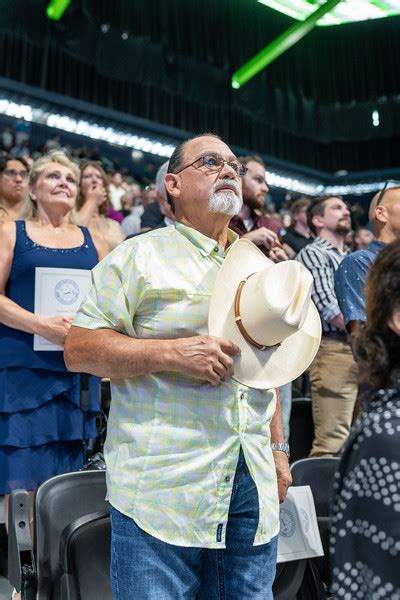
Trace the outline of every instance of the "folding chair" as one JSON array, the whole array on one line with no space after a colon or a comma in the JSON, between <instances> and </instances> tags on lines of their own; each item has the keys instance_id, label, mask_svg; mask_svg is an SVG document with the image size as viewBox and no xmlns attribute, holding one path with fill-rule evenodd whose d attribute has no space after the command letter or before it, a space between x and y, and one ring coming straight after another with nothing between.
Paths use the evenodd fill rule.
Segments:
<instances>
[{"instance_id":1,"label":"folding chair","mask_svg":"<svg viewBox=\"0 0 400 600\"><path fill-rule=\"evenodd\" d=\"M339 457L316 457L314 458L306 458L293 463L291 467L291 472L293 479L293 485L310 485L313 494L318 524L325 556L312 559L310 559L318 569L322 579L329 590L330 582L329 547L329 535L330 521L329 510L333 487L334 476L339 463Z\"/></svg>"},{"instance_id":2,"label":"folding chair","mask_svg":"<svg viewBox=\"0 0 400 600\"><path fill-rule=\"evenodd\" d=\"M305 559L292 561L277 564L276 574L273 586L273 592L274 600L295 600L297 592L300 588L303 581L307 560Z\"/></svg>"},{"instance_id":3,"label":"folding chair","mask_svg":"<svg viewBox=\"0 0 400 600\"><path fill-rule=\"evenodd\" d=\"M311 399L306 397L293 398L292 402L290 422L290 430L289 443L291 450L291 463L309 456L314 436L314 429Z\"/></svg>"},{"instance_id":4,"label":"folding chair","mask_svg":"<svg viewBox=\"0 0 400 600\"><path fill-rule=\"evenodd\" d=\"M65 528L62 534L60 545L60 565L62 573L60 583L60 598L71 600L113 600L109 576L110 568L111 524L108 511L100 511L78 518Z\"/></svg>"},{"instance_id":5,"label":"folding chair","mask_svg":"<svg viewBox=\"0 0 400 600\"><path fill-rule=\"evenodd\" d=\"M62 535L67 526L81 517L97 511L108 511L109 506L105 499L106 494L105 471L83 471L56 476L43 483L38 490L35 498L34 521L34 547L32 543L29 530L28 493L22 490L15 490L10 497L9 528L9 559L8 580L18 590L22 590L26 600L37 597L41 600L60 600L61 581L63 574L60 561L60 543Z\"/></svg>"}]
</instances>

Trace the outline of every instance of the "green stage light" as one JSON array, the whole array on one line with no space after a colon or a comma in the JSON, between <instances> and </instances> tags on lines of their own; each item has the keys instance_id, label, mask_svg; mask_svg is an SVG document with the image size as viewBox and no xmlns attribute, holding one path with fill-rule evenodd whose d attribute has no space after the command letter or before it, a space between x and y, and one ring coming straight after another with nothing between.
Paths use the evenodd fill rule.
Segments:
<instances>
[{"instance_id":1,"label":"green stage light","mask_svg":"<svg viewBox=\"0 0 400 600\"><path fill-rule=\"evenodd\" d=\"M318 26L329 25L337 25L357 21L387 17L400 14L400 0L342 0L340 4L318 21ZM261 3L267 6L285 14L297 20L302 21L315 11L317 7L324 3L322 0L257 0Z\"/></svg>"},{"instance_id":2,"label":"green stage light","mask_svg":"<svg viewBox=\"0 0 400 600\"><path fill-rule=\"evenodd\" d=\"M50 1L47 7L47 17L52 20L56 21L61 19L71 2L71 0L50 0Z\"/></svg>"},{"instance_id":3,"label":"green stage light","mask_svg":"<svg viewBox=\"0 0 400 600\"><path fill-rule=\"evenodd\" d=\"M316 25L319 20L341 2L341 0L327 0L313 12L303 21L297 22L275 39L266 47L233 74L232 79L232 88L238 89L287 50L290 48L311 31Z\"/></svg>"}]
</instances>

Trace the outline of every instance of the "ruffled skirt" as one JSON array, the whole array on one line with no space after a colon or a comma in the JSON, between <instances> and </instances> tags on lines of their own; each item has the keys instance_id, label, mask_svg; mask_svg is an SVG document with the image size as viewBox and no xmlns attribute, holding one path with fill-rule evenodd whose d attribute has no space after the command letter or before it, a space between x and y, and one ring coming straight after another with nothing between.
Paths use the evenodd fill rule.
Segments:
<instances>
[{"instance_id":1,"label":"ruffled skirt","mask_svg":"<svg viewBox=\"0 0 400 600\"><path fill-rule=\"evenodd\" d=\"M83 441L96 437L96 417L100 409L100 379L89 377L89 397L87 410L81 410L81 392L80 375L67 372L55 372L37 369L19 368L9 368L0 370L0 494L7 494L17 488L36 490L41 483L52 476L77 470L82 466L84 459Z\"/></svg>"}]
</instances>

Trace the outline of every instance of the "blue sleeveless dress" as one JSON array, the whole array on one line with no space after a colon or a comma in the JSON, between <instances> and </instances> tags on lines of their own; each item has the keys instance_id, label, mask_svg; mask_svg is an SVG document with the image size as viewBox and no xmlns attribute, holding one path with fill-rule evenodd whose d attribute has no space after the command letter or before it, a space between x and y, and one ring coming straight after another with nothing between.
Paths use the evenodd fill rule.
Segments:
<instances>
[{"instance_id":1,"label":"blue sleeveless dress","mask_svg":"<svg viewBox=\"0 0 400 600\"><path fill-rule=\"evenodd\" d=\"M83 440L96 437L96 416L100 409L100 380L89 376L89 408L86 413L80 409L81 375L67 372L62 351L33 351L33 335L0 324L0 494L7 494L18 488L36 490L41 482L55 475L76 470L82 466L84 458ZM11 270L6 289L6 296L27 310L34 312L35 267L91 269L98 263L97 252L87 228L81 227L85 239L81 246L69 249L55 249L44 247L32 241L27 235L24 221L16 221L16 242Z\"/></svg>"}]
</instances>

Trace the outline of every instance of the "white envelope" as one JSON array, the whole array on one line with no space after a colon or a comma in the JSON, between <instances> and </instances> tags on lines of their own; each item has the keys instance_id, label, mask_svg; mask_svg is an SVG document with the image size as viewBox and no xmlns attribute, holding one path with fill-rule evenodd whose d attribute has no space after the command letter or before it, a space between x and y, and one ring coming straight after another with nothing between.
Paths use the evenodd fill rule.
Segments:
<instances>
[{"instance_id":1,"label":"white envelope","mask_svg":"<svg viewBox=\"0 0 400 600\"><path fill-rule=\"evenodd\" d=\"M317 520L314 502L310 486L293 486L288 489L287 497L280 507L280 531L278 541L278 554L277 563L324 555Z\"/></svg>"},{"instance_id":2,"label":"white envelope","mask_svg":"<svg viewBox=\"0 0 400 600\"><path fill-rule=\"evenodd\" d=\"M35 272L35 296L34 313L43 316L55 316L59 315L74 316L91 286L91 271L82 269L71 269L40 267L36 267ZM33 349L36 351L57 351L62 350L62 347L52 343L40 336L34 334L34 344Z\"/></svg>"}]
</instances>

